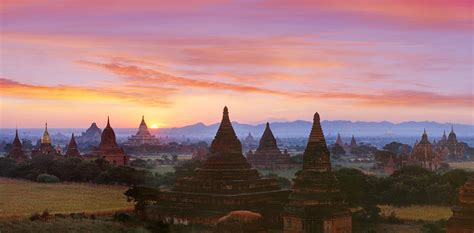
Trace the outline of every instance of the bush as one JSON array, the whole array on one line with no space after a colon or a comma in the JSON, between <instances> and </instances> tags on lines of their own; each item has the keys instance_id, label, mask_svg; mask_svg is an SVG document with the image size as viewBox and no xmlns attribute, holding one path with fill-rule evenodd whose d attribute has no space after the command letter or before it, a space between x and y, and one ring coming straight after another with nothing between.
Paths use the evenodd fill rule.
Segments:
<instances>
[{"instance_id":1,"label":"bush","mask_svg":"<svg viewBox=\"0 0 474 233\"><path fill-rule=\"evenodd\" d=\"M53 175L45 174L40 174L39 176L38 174L36 181L42 183L56 183L60 182L59 178Z\"/></svg>"}]
</instances>

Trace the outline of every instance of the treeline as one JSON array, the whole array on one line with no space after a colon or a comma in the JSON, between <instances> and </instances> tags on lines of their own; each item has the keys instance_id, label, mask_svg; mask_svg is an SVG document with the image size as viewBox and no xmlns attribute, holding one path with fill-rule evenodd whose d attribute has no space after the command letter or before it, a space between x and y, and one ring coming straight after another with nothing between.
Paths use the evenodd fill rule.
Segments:
<instances>
[{"instance_id":1,"label":"treeline","mask_svg":"<svg viewBox=\"0 0 474 233\"><path fill-rule=\"evenodd\" d=\"M463 170L457 169L448 171L442 174L438 174L419 167L404 167L388 177L379 177L365 174L359 170L346 168L341 169L335 172L341 186L341 190L347 201L352 207L358 207L373 206L379 204L386 204L396 206L423 205L452 205L457 201L459 187L462 186L473 173Z\"/></svg>"},{"instance_id":2,"label":"treeline","mask_svg":"<svg viewBox=\"0 0 474 233\"><path fill-rule=\"evenodd\" d=\"M4 177L28 179L32 181L45 182L63 181L70 182L90 182L100 184L112 184L133 186L138 185L142 185L152 187L158 187L162 185L173 185L175 180L174 173L161 174L129 167L119 167L111 165L106 161L102 159L90 161L84 160L77 158L65 158L55 159L51 156L45 155L41 155L33 158L22 163L18 164L13 160L6 158L0 158L0 176Z\"/></svg>"}]
</instances>

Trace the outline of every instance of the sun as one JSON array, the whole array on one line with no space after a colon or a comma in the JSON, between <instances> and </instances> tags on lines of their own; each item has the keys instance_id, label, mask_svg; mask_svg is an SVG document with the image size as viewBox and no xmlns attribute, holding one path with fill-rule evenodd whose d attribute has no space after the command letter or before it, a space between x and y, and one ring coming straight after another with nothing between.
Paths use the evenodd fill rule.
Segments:
<instances>
[{"instance_id":1,"label":"sun","mask_svg":"<svg viewBox=\"0 0 474 233\"><path fill-rule=\"evenodd\" d=\"M151 127L153 129L157 129L158 127L158 125L156 124L152 124Z\"/></svg>"}]
</instances>

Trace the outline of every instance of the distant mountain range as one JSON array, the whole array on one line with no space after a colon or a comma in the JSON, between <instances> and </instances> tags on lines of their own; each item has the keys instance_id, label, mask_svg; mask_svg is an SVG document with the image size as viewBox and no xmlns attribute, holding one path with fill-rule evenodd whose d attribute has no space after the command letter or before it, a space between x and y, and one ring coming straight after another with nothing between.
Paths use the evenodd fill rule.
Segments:
<instances>
[{"instance_id":1,"label":"distant mountain range","mask_svg":"<svg viewBox=\"0 0 474 233\"><path fill-rule=\"evenodd\" d=\"M458 136L464 136L469 137L474 136L474 125L442 123L425 121L421 122L412 121L399 123L393 123L385 121L381 122L341 121L323 121L322 125L324 132L327 136L334 136L339 133L343 136L349 136L353 134L357 136L420 136L425 128L428 134L435 137L441 137L444 130L448 135L452 126ZM155 133L161 136L169 136L178 137L182 136L204 138L214 136L219 124L206 125L202 123L175 128L166 128L158 129ZM275 122L271 123L271 127L276 137L307 137L311 129L312 123L307 121L298 120L290 122ZM249 132L255 137L260 137L264 130L265 124L252 125L233 122L234 129L239 137L245 137Z\"/></svg>"},{"instance_id":2,"label":"distant mountain range","mask_svg":"<svg viewBox=\"0 0 474 233\"><path fill-rule=\"evenodd\" d=\"M393 123L385 121L381 122L358 122L335 120L337 121L323 121L322 125L325 135L330 138L335 137L339 132L342 137L348 138L353 134L357 137L418 137L426 130L430 138L440 138L445 130L448 135L452 125L458 137L474 137L474 125L442 123L425 121L421 122L412 121L399 123ZM209 139L214 137L218 127L219 123L208 125L201 123L191 125L171 128L150 129L152 133L158 136L180 137ZM290 122L271 122L271 127L276 137L284 138L307 137L311 129L312 123L307 121L298 120ZM263 132L265 124L252 125L233 122L234 129L239 137L245 137L250 132L255 138L259 138ZM56 128L50 128L50 133L53 137L60 133L69 138L71 133L74 132L78 136L87 129L75 128L64 129ZM136 133L137 128L115 128L116 136L122 139ZM20 129L20 136L40 137L43 131L40 127L33 129ZM6 129L4 128L0 130L0 137L5 137L9 139L14 136L14 129Z\"/></svg>"}]
</instances>

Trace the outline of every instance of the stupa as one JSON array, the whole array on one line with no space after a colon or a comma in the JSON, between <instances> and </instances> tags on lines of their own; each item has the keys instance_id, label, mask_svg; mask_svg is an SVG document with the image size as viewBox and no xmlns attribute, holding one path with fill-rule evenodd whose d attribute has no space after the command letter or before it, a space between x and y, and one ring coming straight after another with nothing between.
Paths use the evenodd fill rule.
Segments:
<instances>
[{"instance_id":1,"label":"stupa","mask_svg":"<svg viewBox=\"0 0 474 233\"><path fill-rule=\"evenodd\" d=\"M91 145L100 143L102 131L97 125L94 121L89 128L78 137L77 138L77 142L84 144L89 144Z\"/></svg>"},{"instance_id":2,"label":"stupa","mask_svg":"<svg viewBox=\"0 0 474 233\"><path fill-rule=\"evenodd\" d=\"M256 168L263 169L285 169L290 167L290 156L287 152L283 153L280 150L277 145L277 142L271 130L268 121L267 123L264 132L260 140L259 145L254 154L251 150L247 155L247 161L251 164Z\"/></svg>"},{"instance_id":3,"label":"stupa","mask_svg":"<svg viewBox=\"0 0 474 233\"><path fill-rule=\"evenodd\" d=\"M16 128L15 135L14 140L13 140L11 149L7 155L6 157L14 160L17 162L22 162L28 159L28 158L24 152L22 146L22 144L19 138L18 134L18 130Z\"/></svg>"},{"instance_id":4,"label":"stupa","mask_svg":"<svg viewBox=\"0 0 474 233\"><path fill-rule=\"evenodd\" d=\"M73 132L69 143L67 149L65 156L67 158L76 157L81 158L81 156L78 149L77 144L75 140L74 134Z\"/></svg>"},{"instance_id":5,"label":"stupa","mask_svg":"<svg viewBox=\"0 0 474 233\"><path fill-rule=\"evenodd\" d=\"M125 144L125 145L130 146L153 145L158 145L159 143L158 139L154 138L156 137L150 133L144 119L144 116L142 116L142 119L137 132L136 134L131 136Z\"/></svg>"},{"instance_id":6,"label":"stupa","mask_svg":"<svg viewBox=\"0 0 474 233\"><path fill-rule=\"evenodd\" d=\"M452 208L453 213L452 217L448 220L446 228L446 233L470 233L474 232L474 177L471 177L460 189L459 196L459 200L457 204Z\"/></svg>"},{"instance_id":7,"label":"stupa","mask_svg":"<svg viewBox=\"0 0 474 233\"><path fill-rule=\"evenodd\" d=\"M290 190L283 190L279 188L276 180L261 178L257 170L251 167L242 153L241 143L237 137L230 121L227 107L225 107L220 125L211 146L209 156L205 162L197 169L192 177L181 177L177 179L173 188L169 189L162 189L155 204L148 205L144 209L145 218L153 220L159 220L173 224L200 224L211 225L231 211L240 210L248 210L262 215L266 224L281 224L280 211L287 200Z\"/></svg>"},{"instance_id":8,"label":"stupa","mask_svg":"<svg viewBox=\"0 0 474 233\"><path fill-rule=\"evenodd\" d=\"M107 125L104 129L101 136L101 140L98 148L91 152L90 157L97 158L101 158L107 161L112 164L119 166L123 166L127 165L129 160L129 156L124 152L122 148L119 147L116 141L115 133L113 129L110 125L110 121L108 117L107 121Z\"/></svg>"},{"instance_id":9,"label":"stupa","mask_svg":"<svg viewBox=\"0 0 474 233\"><path fill-rule=\"evenodd\" d=\"M419 166L429 170L434 171L441 167L442 157L434 150L433 145L429 142L428 137L425 129L421 139L422 140L415 144L411 154L409 158L408 165Z\"/></svg>"},{"instance_id":10,"label":"stupa","mask_svg":"<svg viewBox=\"0 0 474 233\"><path fill-rule=\"evenodd\" d=\"M45 155L51 155L56 157L60 157L61 156L59 152L56 150L52 144L52 141L48 131L48 127L46 122L45 125L45 129L43 134L40 140L40 144L38 148L34 149L32 152L32 156Z\"/></svg>"},{"instance_id":11,"label":"stupa","mask_svg":"<svg viewBox=\"0 0 474 233\"><path fill-rule=\"evenodd\" d=\"M339 188L338 181L331 169L330 155L320 123L320 118L318 112L314 116L313 124L307 145L303 155L303 169L297 172L293 185L293 191L289 197L289 203L285 206L283 214L283 220L284 224L283 229L283 233L348 233L352 232L352 217L347 205L343 198Z\"/></svg>"}]
</instances>

